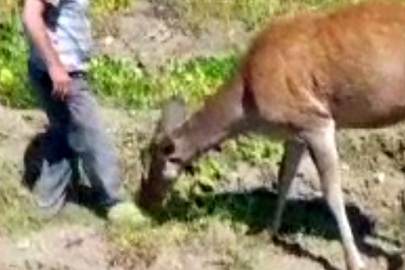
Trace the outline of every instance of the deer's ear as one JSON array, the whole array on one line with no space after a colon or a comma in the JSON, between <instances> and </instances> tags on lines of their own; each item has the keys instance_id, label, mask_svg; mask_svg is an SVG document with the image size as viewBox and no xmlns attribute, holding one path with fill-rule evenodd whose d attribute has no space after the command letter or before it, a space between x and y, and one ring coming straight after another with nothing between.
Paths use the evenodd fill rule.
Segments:
<instances>
[{"instance_id":1,"label":"deer's ear","mask_svg":"<svg viewBox=\"0 0 405 270\"><path fill-rule=\"evenodd\" d=\"M163 107L160 121L158 125L158 133L167 135L171 133L175 129L181 125L185 121L186 117L186 106L185 102L181 97L177 96L173 96Z\"/></svg>"}]
</instances>

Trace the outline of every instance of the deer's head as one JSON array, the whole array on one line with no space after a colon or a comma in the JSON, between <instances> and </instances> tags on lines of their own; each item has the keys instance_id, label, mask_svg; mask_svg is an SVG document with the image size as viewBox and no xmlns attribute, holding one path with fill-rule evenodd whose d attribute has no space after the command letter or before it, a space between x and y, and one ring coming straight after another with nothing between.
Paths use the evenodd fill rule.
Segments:
<instances>
[{"instance_id":1,"label":"deer's head","mask_svg":"<svg viewBox=\"0 0 405 270\"><path fill-rule=\"evenodd\" d=\"M145 173L142 178L141 185L138 195L138 202L144 209L153 209L161 206L167 194L171 187L173 182L177 177L185 165L174 155L176 151L176 146L172 135L174 130L184 122L186 117L186 112L185 103L180 97L174 97L163 107L162 114L149 146L145 149L143 157Z\"/></svg>"}]
</instances>

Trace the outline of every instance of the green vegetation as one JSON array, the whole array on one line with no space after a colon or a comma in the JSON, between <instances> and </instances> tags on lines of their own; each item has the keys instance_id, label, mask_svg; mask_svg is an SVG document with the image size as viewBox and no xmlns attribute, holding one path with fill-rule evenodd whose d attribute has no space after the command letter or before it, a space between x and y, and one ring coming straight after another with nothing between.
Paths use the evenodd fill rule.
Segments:
<instances>
[{"instance_id":1,"label":"green vegetation","mask_svg":"<svg viewBox=\"0 0 405 270\"><path fill-rule=\"evenodd\" d=\"M169 63L159 74L148 75L136 66L130 59L124 60L112 59L108 57L99 57L94 59L91 66L91 71L96 93L104 102L123 105L127 108L144 109L157 109L164 100L173 94L181 94L193 108L199 106L206 95L213 93L232 71L238 59L235 54L221 57L195 59L185 63ZM8 1L0 9L0 13L4 14L0 36L2 41L0 45L0 103L15 108L35 108L37 104L31 92L26 73L27 48L21 25L20 16L22 2ZM205 158L197 165L199 173L193 176L184 176L192 179L189 183L195 183L191 193L203 194L209 185L212 188L230 172L236 165L236 161L240 158L257 165L276 160L275 155L279 155L279 147L265 140L255 141L245 137L240 139L240 147L235 148L235 140L225 144L225 154L210 155ZM17 218L4 215L0 218L0 224L21 222L20 218L25 219L23 214L30 206L29 198L22 206L15 206L12 199L19 196L1 197L2 206L12 214L14 210L22 215ZM127 0L108 1L98 0L93 3L93 11L96 16L102 16L114 11L126 9L131 3ZM186 193L187 187L179 188L184 200L193 194ZM26 216L25 223L39 224L41 222ZM197 212L205 211L203 206L198 206ZM219 163L223 158L227 159L226 164ZM19 186L15 183L14 189ZM14 228L10 224L10 229Z\"/></svg>"},{"instance_id":2,"label":"green vegetation","mask_svg":"<svg viewBox=\"0 0 405 270\"><path fill-rule=\"evenodd\" d=\"M7 17L0 32L0 37L1 41L0 46L0 99L1 103L12 106L22 107L26 107L33 104L32 97L28 86L26 72L26 64L27 50L26 45L22 36L21 25L19 17L20 16L15 15Z\"/></svg>"},{"instance_id":3,"label":"green vegetation","mask_svg":"<svg viewBox=\"0 0 405 270\"><path fill-rule=\"evenodd\" d=\"M237 58L233 56L220 58L196 59L188 63L178 64L172 63L159 74L152 76L147 76L130 60L120 60L105 58L98 58L94 60L92 72L95 79L95 89L101 97L138 108L156 107L163 100L173 94L183 94L187 100L193 103L197 102L210 93L222 82L232 69ZM299 10L329 6L333 4L356 0L320 0L290 1L272 0L225 1L207 0L203 1L195 0L169 0L168 3L174 5L184 18L184 22L189 26L195 28L214 18L227 22L238 20L243 21L248 28L259 28L272 16L295 12ZM26 108L35 106L26 77L26 46L20 21L20 8L23 1L16 1L8 0L0 8L2 27L0 33L1 42L0 47L0 102L13 107ZM112 1L98 0L91 3L95 19L128 8L133 0L116 0Z\"/></svg>"},{"instance_id":4,"label":"green vegetation","mask_svg":"<svg viewBox=\"0 0 405 270\"><path fill-rule=\"evenodd\" d=\"M91 1L92 8L92 12L97 16L101 16L107 14L111 14L111 12L115 12L124 10L130 7L130 6L134 0L93 0L95 1Z\"/></svg>"},{"instance_id":5,"label":"green vegetation","mask_svg":"<svg viewBox=\"0 0 405 270\"><path fill-rule=\"evenodd\" d=\"M37 217L35 217L35 210L32 202L25 189L22 189L19 185L18 179L6 179L10 177L16 178L15 168L9 164L1 163L2 179L2 184L0 187L0 210L2 214L0 218L0 232L7 232L14 231L23 232L34 229L39 228L41 223Z\"/></svg>"},{"instance_id":6,"label":"green vegetation","mask_svg":"<svg viewBox=\"0 0 405 270\"><path fill-rule=\"evenodd\" d=\"M168 0L168 2L173 3L178 7L178 12L181 13L188 27L198 30L206 23L216 19L226 23L238 20L243 22L248 29L260 28L270 18L274 16L288 14L303 10L330 7L337 4L352 2L359 2L359 0L271 0L240 0L228 1L206 0L202 1L196 0Z\"/></svg>"},{"instance_id":7,"label":"green vegetation","mask_svg":"<svg viewBox=\"0 0 405 270\"><path fill-rule=\"evenodd\" d=\"M130 60L117 60L106 57L98 58L93 61L92 70L95 91L101 96L113 102L124 104L128 107L140 109L157 108L165 100L173 94L180 94L190 103L195 105L202 101L205 96L212 93L221 83L226 75L231 72L236 62L236 56L229 56L220 58L212 58L196 59L184 64L173 63L167 66L164 70L157 74L151 75L147 75Z\"/></svg>"},{"instance_id":8,"label":"green vegetation","mask_svg":"<svg viewBox=\"0 0 405 270\"><path fill-rule=\"evenodd\" d=\"M150 76L145 75L131 60L120 60L105 58L94 58L92 73L95 79L95 89L101 97L124 103L129 106L140 108L156 107L163 100L173 94L183 94L187 100L193 103L197 102L210 93L222 82L232 69L237 58L233 56L220 58L196 59L188 63L178 64L174 63L169 65L161 73ZM275 1L259 0L238 1L190 0L169 0L168 2L177 7L183 16L188 25L202 25L205 21L214 18L227 21L240 20L250 27L259 28L271 16L293 12L306 8L317 8L350 0L335 0ZM16 107L27 108L35 105L27 83L26 72L26 44L24 38L19 15L22 1L15 1L7 0L0 10L2 21L0 52L0 101L4 104ZM92 3L93 11L95 18L128 8L132 0L116 0L112 1L98 0Z\"/></svg>"}]
</instances>

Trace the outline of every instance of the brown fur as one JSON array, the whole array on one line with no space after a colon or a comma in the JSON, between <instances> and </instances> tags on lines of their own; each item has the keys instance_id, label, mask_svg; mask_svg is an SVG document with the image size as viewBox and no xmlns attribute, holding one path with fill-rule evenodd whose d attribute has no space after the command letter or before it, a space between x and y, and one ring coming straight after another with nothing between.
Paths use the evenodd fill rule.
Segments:
<instances>
[{"instance_id":1,"label":"brown fur","mask_svg":"<svg viewBox=\"0 0 405 270\"><path fill-rule=\"evenodd\" d=\"M383 126L400 120L405 114L405 5L397 2L379 1L351 6L334 13L305 15L291 20L281 20L270 25L254 42L241 69L246 91L251 91L258 108L260 115L273 122L291 125L302 129L319 117L332 117L339 127L361 128Z\"/></svg>"},{"instance_id":2,"label":"brown fur","mask_svg":"<svg viewBox=\"0 0 405 270\"><path fill-rule=\"evenodd\" d=\"M189 132L201 137L189 140L191 145L200 147L199 152L212 144L204 140L209 137L207 131L222 128L220 121L228 122L229 118L247 117L252 121L246 124L252 129L260 129L255 120L267 122L289 131L296 131L314 124L321 118L333 118L339 128L367 128L380 127L398 122L405 116L405 5L397 2L383 1L374 1L342 9L338 12L305 14L291 19L280 19L270 24L254 41L233 78L215 94L207 99L205 107L173 134L173 139L179 133ZM204 133L194 127L202 126ZM191 152L197 151L186 147Z\"/></svg>"},{"instance_id":3,"label":"brown fur","mask_svg":"<svg viewBox=\"0 0 405 270\"><path fill-rule=\"evenodd\" d=\"M348 269L357 270L363 268L363 263L355 246L344 208L338 169L338 159L334 137L335 128L376 128L394 124L405 118L405 3L389 1L369 1L354 5L349 5L333 12L304 14L291 18L282 18L271 23L258 35L233 75L217 92L205 101L205 105L180 126L176 125L165 129L155 142L148 176L143 180L140 192L140 204L146 208L160 206L174 179L184 167L211 148L228 138L246 132L278 133L286 142L286 151L280 176L279 200L274 225L278 229L286 195L303 151L308 149L320 175L325 197L337 221L342 238ZM178 118L170 122L181 123L184 119Z\"/></svg>"}]
</instances>

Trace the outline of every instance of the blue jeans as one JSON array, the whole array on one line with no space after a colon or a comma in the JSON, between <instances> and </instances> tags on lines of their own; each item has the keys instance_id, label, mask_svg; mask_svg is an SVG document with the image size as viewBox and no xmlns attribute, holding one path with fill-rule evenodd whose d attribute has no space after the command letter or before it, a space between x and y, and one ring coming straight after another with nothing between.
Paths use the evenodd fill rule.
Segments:
<instances>
[{"instance_id":1,"label":"blue jeans","mask_svg":"<svg viewBox=\"0 0 405 270\"><path fill-rule=\"evenodd\" d=\"M40 207L56 212L62 207L66 199L67 188L75 172L76 161L80 162L93 190L97 195L98 203L104 207L109 207L122 200L122 187L119 168L117 150L104 131L100 118L97 112L97 103L89 92L89 85L85 75L81 73L72 74L72 82L69 96L66 101L59 101L52 96L52 82L47 72L38 69L33 65L29 63L29 76L35 92L49 120L49 127L44 146L41 172L36 182L34 189Z\"/></svg>"}]
</instances>

